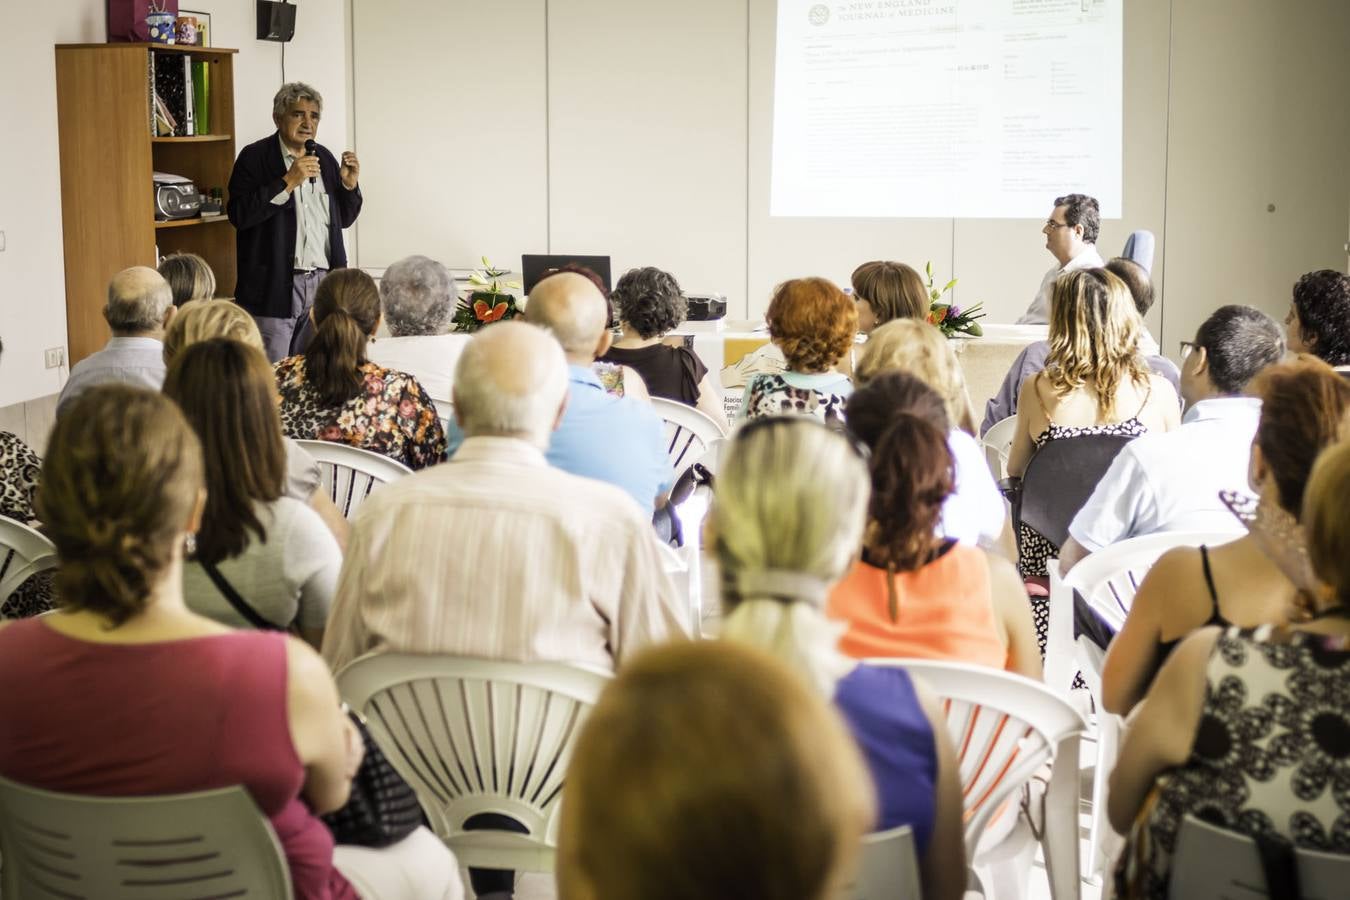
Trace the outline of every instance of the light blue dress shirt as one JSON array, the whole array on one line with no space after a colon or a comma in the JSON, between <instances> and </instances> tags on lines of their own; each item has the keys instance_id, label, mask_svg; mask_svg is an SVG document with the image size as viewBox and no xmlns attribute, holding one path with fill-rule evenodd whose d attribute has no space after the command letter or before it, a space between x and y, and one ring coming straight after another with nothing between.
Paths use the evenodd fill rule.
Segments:
<instances>
[{"instance_id":1,"label":"light blue dress shirt","mask_svg":"<svg viewBox=\"0 0 1350 900\"><path fill-rule=\"evenodd\" d=\"M160 340L146 337L121 337L113 336L104 347L75 365L58 399L57 415L68 402L91 387L105 383L121 383L144 387L154 391L161 390L166 372L163 356L163 345Z\"/></svg>"},{"instance_id":2,"label":"light blue dress shirt","mask_svg":"<svg viewBox=\"0 0 1350 900\"><path fill-rule=\"evenodd\" d=\"M550 465L575 475L591 478L618 486L632 496L649 519L653 513L656 496L669 488L671 473L661 419L648 404L625 397L615 397L607 393L590 367L569 366L569 394L567 408L560 426L552 435L546 457ZM465 437L457 422L452 421L447 431L449 455L453 456Z\"/></svg>"}]
</instances>

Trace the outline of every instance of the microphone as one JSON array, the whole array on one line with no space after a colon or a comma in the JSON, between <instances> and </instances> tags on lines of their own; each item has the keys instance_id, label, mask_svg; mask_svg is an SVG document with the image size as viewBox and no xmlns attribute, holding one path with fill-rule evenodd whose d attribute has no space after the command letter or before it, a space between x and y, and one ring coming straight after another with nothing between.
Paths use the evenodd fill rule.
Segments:
<instances>
[{"instance_id":1,"label":"microphone","mask_svg":"<svg viewBox=\"0 0 1350 900\"><path fill-rule=\"evenodd\" d=\"M305 140L304 148L307 156L312 156L316 155L317 142L312 139ZM309 179L311 185L316 184L316 177L312 175Z\"/></svg>"}]
</instances>

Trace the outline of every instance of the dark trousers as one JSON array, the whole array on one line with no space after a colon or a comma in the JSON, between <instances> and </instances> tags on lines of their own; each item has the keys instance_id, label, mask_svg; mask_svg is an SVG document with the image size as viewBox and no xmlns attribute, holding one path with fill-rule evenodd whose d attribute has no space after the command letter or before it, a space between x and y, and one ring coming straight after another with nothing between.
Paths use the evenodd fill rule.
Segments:
<instances>
[{"instance_id":1,"label":"dark trousers","mask_svg":"<svg viewBox=\"0 0 1350 900\"><path fill-rule=\"evenodd\" d=\"M515 881L515 873L510 870L482 869L469 868L470 883L474 895L480 898L490 894L503 897L513 896ZM508 816L496 813L478 813L464 822L465 830L496 830L517 833L527 833L527 829L520 823Z\"/></svg>"}]
</instances>

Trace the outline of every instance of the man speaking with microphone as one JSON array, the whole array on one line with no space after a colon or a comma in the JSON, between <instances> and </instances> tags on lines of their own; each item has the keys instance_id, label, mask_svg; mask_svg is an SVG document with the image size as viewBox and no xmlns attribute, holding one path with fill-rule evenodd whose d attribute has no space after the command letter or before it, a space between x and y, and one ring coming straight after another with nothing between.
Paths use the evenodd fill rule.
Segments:
<instances>
[{"instance_id":1,"label":"man speaking with microphone","mask_svg":"<svg viewBox=\"0 0 1350 900\"><path fill-rule=\"evenodd\" d=\"M229 181L227 215L236 229L237 269L236 301L255 317L271 362L302 351L300 337L319 282L330 269L346 267L347 261L341 230L354 224L363 203L358 183L360 168L355 152L343 151L340 164L329 150L315 142L322 111L322 96L307 83L284 83L273 99L273 119L278 132L243 148L235 162Z\"/></svg>"}]
</instances>

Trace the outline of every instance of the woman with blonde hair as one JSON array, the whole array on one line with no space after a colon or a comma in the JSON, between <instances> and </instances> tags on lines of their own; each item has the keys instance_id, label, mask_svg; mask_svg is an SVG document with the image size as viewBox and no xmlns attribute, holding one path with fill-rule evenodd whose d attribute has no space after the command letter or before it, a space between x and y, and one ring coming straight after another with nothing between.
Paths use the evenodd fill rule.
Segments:
<instances>
[{"instance_id":1,"label":"woman with blonde hair","mask_svg":"<svg viewBox=\"0 0 1350 900\"><path fill-rule=\"evenodd\" d=\"M570 759L559 834L557 881L559 900L832 900L842 895L855 869L861 839L876 817L873 795L857 751L835 715L803 681L767 655L723 642L667 644L643 652L622 667L589 714Z\"/></svg>"},{"instance_id":2,"label":"woman with blonde hair","mask_svg":"<svg viewBox=\"0 0 1350 900\"><path fill-rule=\"evenodd\" d=\"M178 356L187 348L197 343L218 338L231 339L265 353L265 348L254 318L240 306L228 300L192 301L185 304L173 318L165 334L163 356L166 366L171 367ZM349 529L348 523L330 498L320 488L322 475L317 461L291 438L283 436L286 470L283 494L308 504L321 518L341 546L345 547Z\"/></svg>"},{"instance_id":3,"label":"woman with blonde hair","mask_svg":"<svg viewBox=\"0 0 1350 900\"><path fill-rule=\"evenodd\" d=\"M336 685L319 655L302 641L277 632L236 631L189 611L182 597L182 568L195 543L205 501L201 445L176 405L161 394L125 385L107 383L80 394L55 424L43 468L38 510L60 560L57 577L61 608L49 615L0 625L0 775L34 787L89 796L155 796L242 785L269 819L287 861L296 900L357 900L353 883L394 878L419 887L418 897L460 897L457 866L448 849L425 827L386 849L338 850L318 815L343 808L364 750L360 735L340 709Z\"/></svg>"},{"instance_id":4,"label":"woman with blonde hair","mask_svg":"<svg viewBox=\"0 0 1350 900\"><path fill-rule=\"evenodd\" d=\"M1138 436L1149 431L1170 431L1180 425L1180 405L1175 389L1165 378L1151 372L1138 350L1143 324L1126 284L1106 269L1096 268L1067 272L1057 280L1051 302L1049 335L1050 349L1045 370L1023 382L1019 395L1015 431L1008 461L1008 474L1020 478L1034 452L1051 441L1091 435ZM1024 578L1045 577L1047 560L1058 553L1058 547L1024 524L1018 532L1019 570ZM1038 612L1038 629L1043 630L1049 612L1042 603Z\"/></svg>"},{"instance_id":5,"label":"woman with blonde hair","mask_svg":"<svg viewBox=\"0 0 1350 900\"><path fill-rule=\"evenodd\" d=\"M284 432L291 438L332 441L385 455L415 470L444 460L447 442L433 399L412 375L370 362L365 350L381 323L381 300L374 280L362 270L347 268L331 271L319 284L310 314L317 331L304 353L283 359L274 366L281 395Z\"/></svg>"},{"instance_id":6,"label":"woman with blonde hair","mask_svg":"<svg viewBox=\"0 0 1350 900\"><path fill-rule=\"evenodd\" d=\"M743 407L745 418L785 414L810 415L828 424L841 424L845 401L852 388L849 377L836 370L852 347L857 327L857 313L852 302L836 285L824 278L813 277L789 280L777 286L765 316L770 338L786 359L787 370L781 373L755 375L746 386Z\"/></svg>"},{"instance_id":7,"label":"woman with blonde hair","mask_svg":"<svg viewBox=\"0 0 1350 900\"><path fill-rule=\"evenodd\" d=\"M929 294L919 273L906 264L889 261L870 261L857 267L851 275L852 292L858 315L858 331L868 335L877 327L896 319L926 319L930 305Z\"/></svg>"},{"instance_id":8,"label":"woman with blonde hair","mask_svg":"<svg viewBox=\"0 0 1350 900\"><path fill-rule=\"evenodd\" d=\"M982 449L973 436L974 418L961 367L948 339L935 327L920 319L901 319L886 323L875 330L859 353L854 373L855 386L860 389L889 372L904 372L924 382L942 398L950 425L947 442L955 463L955 487L944 506L940 530L942 534L972 545L995 548L1007 524L1006 505L991 474Z\"/></svg>"},{"instance_id":9,"label":"woman with blonde hair","mask_svg":"<svg viewBox=\"0 0 1350 900\"><path fill-rule=\"evenodd\" d=\"M158 272L169 284L175 306L182 306L189 301L208 301L214 298L216 287L216 279L214 273L205 259L195 253L172 253L164 258L158 266Z\"/></svg>"},{"instance_id":10,"label":"woman with blonde hair","mask_svg":"<svg viewBox=\"0 0 1350 900\"><path fill-rule=\"evenodd\" d=\"M1247 629L1207 626L1183 639L1167 660L1131 719L1109 787L1109 817L1114 829L1130 838L1116 871L1116 897L1167 898L1177 837L1187 814L1285 851L1275 858L1291 859L1290 849L1350 855L1350 795L1346 783L1346 760L1350 750L1350 598L1350 443L1343 441L1323 451L1312 469L1301 511L1307 543L1294 532L1281 536L1293 543L1284 550L1309 562L1312 580L1305 594L1311 613L1301 622ZM1269 897L1298 897L1292 873L1286 882L1266 885ZM1267 872L1279 876L1286 868L1274 864Z\"/></svg>"},{"instance_id":11,"label":"woman with blonde hair","mask_svg":"<svg viewBox=\"0 0 1350 900\"><path fill-rule=\"evenodd\" d=\"M876 785L880 811L877 830L909 825L915 833L927 898L961 897L965 881L958 768L941 713L932 695L900 668L870 666L848 658L836 646L842 629L825 619L824 609L831 587L848 572L863 534L869 492L867 467L846 437L804 417L771 417L747 423L734 435L720 466L705 539L719 567L725 616L721 639L759 648L782 660L819 694L832 698L862 749Z\"/></svg>"}]
</instances>

